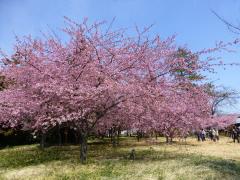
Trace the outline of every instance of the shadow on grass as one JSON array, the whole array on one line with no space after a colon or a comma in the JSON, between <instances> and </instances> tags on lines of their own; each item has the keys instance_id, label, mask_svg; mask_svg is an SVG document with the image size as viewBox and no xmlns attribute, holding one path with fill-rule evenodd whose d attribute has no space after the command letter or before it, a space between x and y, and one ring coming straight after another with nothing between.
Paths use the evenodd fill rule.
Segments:
<instances>
[{"instance_id":1,"label":"shadow on grass","mask_svg":"<svg viewBox=\"0 0 240 180\"><path fill-rule=\"evenodd\" d=\"M205 172L206 168L216 172L216 176L219 178L223 178L240 179L240 161L230 160L209 156L198 155L191 153L187 153L169 152L163 149L156 151L150 148L147 150L142 150L136 149L136 156L134 162L147 163L159 161L159 165L161 166L161 163L173 160L182 165L183 166L178 168L189 168L189 165L195 169L200 169L200 174ZM91 158L93 158L103 165L114 166L116 160L124 165L128 165L134 163L129 158L129 149L113 149L109 150L103 148L96 154L92 154ZM198 175L201 176L201 174Z\"/></svg>"},{"instance_id":2,"label":"shadow on grass","mask_svg":"<svg viewBox=\"0 0 240 180\"><path fill-rule=\"evenodd\" d=\"M181 162L181 164L187 168L187 167L191 166L197 169L206 167L216 172L219 177L230 177L233 179L238 179L240 176L240 161L228 160L214 157L210 156L205 156L196 154L182 153L175 151L170 152L165 149L158 149L157 151L150 147L147 149L140 149L136 145L136 157L134 162L138 162L142 163L159 161L159 165L160 163L169 161L173 160L177 162ZM79 146L73 146L49 147L44 150L40 150L35 144L34 146L26 146L14 148L5 149L0 151L0 169L15 168L22 168L28 166L36 165L53 162L54 161L61 161L65 163L75 164L79 163ZM102 166L114 166L117 159L117 162L123 165L128 165L133 162L129 159L129 153L132 147L125 144L121 146L116 148L112 148L110 144L98 142L94 142L89 144L89 165L93 164Z\"/></svg>"},{"instance_id":3,"label":"shadow on grass","mask_svg":"<svg viewBox=\"0 0 240 180\"><path fill-rule=\"evenodd\" d=\"M234 179L240 179L240 161L221 159L223 158L218 158L210 156L197 155L197 154L178 153L162 151L145 150L138 152L138 153L136 157L136 161L144 162L149 161L160 161L160 162L172 160L178 161L183 163L183 166L189 167L189 165L194 167L197 168L208 168L216 172L217 172L218 176L222 178L225 177L230 177Z\"/></svg>"},{"instance_id":4,"label":"shadow on grass","mask_svg":"<svg viewBox=\"0 0 240 180\"><path fill-rule=\"evenodd\" d=\"M218 158L206 157L197 157L197 156L193 158L192 164L196 166L200 166L199 165L208 167L213 170L218 172L219 174L223 176L227 174L227 175L240 179L240 163L232 160L226 160Z\"/></svg>"},{"instance_id":5,"label":"shadow on grass","mask_svg":"<svg viewBox=\"0 0 240 180\"><path fill-rule=\"evenodd\" d=\"M49 147L42 150L37 146L36 145L29 148L19 147L15 149L13 148L5 149L1 151L0 152L0 168L20 168L32 165L36 165L53 161L57 161L58 160L63 161L73 157L75 156L71 153L76 151L78 149L75 147L70 146L54 147Z\"/></svg>"}]
</instances>

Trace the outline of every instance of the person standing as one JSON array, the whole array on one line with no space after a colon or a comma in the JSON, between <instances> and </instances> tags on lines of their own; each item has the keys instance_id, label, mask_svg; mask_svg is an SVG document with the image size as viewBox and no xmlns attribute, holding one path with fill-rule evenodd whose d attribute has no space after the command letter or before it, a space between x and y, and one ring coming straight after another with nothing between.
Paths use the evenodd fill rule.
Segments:
<instances>
[{"instance_id":1,"label":"person standing","mask_svg":"<svg viewBox=\"0 0 240 180\"><path fill-rule=\"evenodd\" d=\"M196 134L198 141L201 141L201 133L199 129L197 132L196 130Z\"/></svg>"},{"instance_id":2,"label":"person standing","mask_svg":"<svg viewBox=\"0 0 240 180\"><path fill-rule=\"evenodd\" d=\"M239 132L237 128L235 127L234 127L232 132L233 140L234 144L236 141L236 139L239 144Z\"/></svg>"},{"instance_id":3,"label":"person standing","mask_svg":"<svg viewBox=\"0 0 240 180\"><path fill-rule=\"evenodd\" d=\"M216 136L216 140L219 141L219 132L217 128L215 131Z\"/></svg>"},{"instance_id":4,"label":"person standing","mask_svg":"<svg viewBox=\"0 0 240 180\"><path fill-rule=\"evenodd\" d=\"M213 132L211 128L209 131L209 137L212 142L213 139Z\"/></svg>"},{"instance_id":5,"label":"person standing","mask_svg":"<svg viewBox=\"0 0 240 180\"><path fill-rule=\"evenodd\" d=\"M239 137L240 135L240 130L237 126L236 128L237 136L237 142L240 143Z\"/></svg>"},{"instance_id":6,"label":"person standing","mask_svg":"<svg viewBox=\"0 0 240 180\"><path fill-rule=\"evenodd\" d=\"M205 141L206 139L206 132L203 128L201 132L201 137L202 141Z\"/></svg>"},{"instance_id":7,"label":"person standing","mask_svg":"<svg viewBox=\"0 0 240 180\"><path fill-rule=\"evenodd\" d=\"M213 128L212 131L212 135L214 143L216 140L216 132Z\"/></svg>"}]
</instances>

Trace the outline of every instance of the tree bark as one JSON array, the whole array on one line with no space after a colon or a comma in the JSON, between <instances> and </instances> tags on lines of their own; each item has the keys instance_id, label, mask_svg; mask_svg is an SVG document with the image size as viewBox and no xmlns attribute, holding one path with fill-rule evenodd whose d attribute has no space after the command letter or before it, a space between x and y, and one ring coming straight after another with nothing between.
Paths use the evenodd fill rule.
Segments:
<instances>
[{"instance_id":1,"label":"tree bark","mask_svg":"<svg viewBox=\"0 0 240 180\"><path fill-rule=\"evenodd\" d=\"M116 132L114 130L112 133L112 143L113 147L116 147L117 143L116 136Z\"/></svg>"},{"instance_id":2,"label":"tree bark","mask_svg":"<svg viewBox=\"0 0 240 180\"><path fill-rule=\"evenodd\" d=\"M166 136L166 143L172 143L173 141L173 137L170 136Z\"/></svg>"},{"instance_id":3,"label":"tree bark","mask_svg":"<svg viewBox=\"0 0 240 180\"><path fill-rule=\"evenodd\" d=\"M46 134L44 133L42 133L41 137L40 146L41 150L42 148L43 150L46 145Z\"/></svg>"},{"instance_id":4,"label":"tree bark","mask_svg":"<svg viewBox=\"0 0 240 180\"><path fill-rule=\"evenodd\" d=\"M117 145L119 145L120 141L121 130L120 126L118 129L117 136Z\"/></svg>"},{"instance_id":5,"label":"tree bark","mask_svg":"<svg viewBox=\"0 0 240 180\"><path fill-rule=\"evenodd\" d=\"M140 140L140 133L141 132L137 131L137 139L138 143Z\"/></svg>"},{"instance_id":6,"label":"tree bark","mask_svg":"<svg viewBox=\"0 0 240 180\"><path fill-rule=\"evenodd\" d=\"M166 136L166 143L169 143L169 138L170 137Z\"/></svg>"},{"instance_id":7,"label":"tree bark","mask_svg":"<svg viewBox=\"0 0 240 180\"><path fill-rule=\"evenodd\" d=\"M144 137L144 135L142 131L137 131L137 139L139 143L140 139Z\"/></svg>"},{"instance_id":8,"label":"tree bark","mask_svg":"<svg viewBox=\"0 0 240 180\"><path fill-rule=\"evenodd\" d=\"M81 133L80 136L80 162L83 164L85 164L87 160L87 140L88 138L87 133Z\"/></svg>"},{"instance_id":9,"label":"tree bark","mask_svg":"<svg viewBox=\"0 0 240 180\"><path fill-rule=\"evenodd\" d=\"M64 143L67 144L68 142L68 129L65 128L64 131Z\"/></svg>"},{"instance_id":10,"label":"tree bark","mask_svg":"<svg viewBox=\"0 0 240 180\"><path fill-rule=\"evenodd\" d=\"M61 130L60 125L58 125L58 145L61 146L62 145L62 141Z\"/></svg>"},{"instance_id":11,"label":"tree bark","mask_svg":"<svg viewBox=\"0 0 240 180\"><path fill-rule=\"evenodd\" d=\"M111 127L109 130L109 136L111 140L112 143L113 140L113 131Z\"/></svg>"}]
</instances>

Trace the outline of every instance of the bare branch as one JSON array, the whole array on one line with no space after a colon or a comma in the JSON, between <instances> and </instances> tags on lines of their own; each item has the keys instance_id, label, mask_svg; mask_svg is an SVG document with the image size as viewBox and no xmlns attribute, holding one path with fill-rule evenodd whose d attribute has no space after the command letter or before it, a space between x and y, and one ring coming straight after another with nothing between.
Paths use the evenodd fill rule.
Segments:
<instances>
[{"instance_id":1,"label":"bare branch","mask_svg":"<svg viewBox=\"0 0 240 180\"><path fill-rule=\"evenodd\" d=\"M238 27L232 24L227 21L213 10L210 11L220 20L225 24L230 31L236 34L240 34L240 27Z\"/></svg>"}]
</instances>

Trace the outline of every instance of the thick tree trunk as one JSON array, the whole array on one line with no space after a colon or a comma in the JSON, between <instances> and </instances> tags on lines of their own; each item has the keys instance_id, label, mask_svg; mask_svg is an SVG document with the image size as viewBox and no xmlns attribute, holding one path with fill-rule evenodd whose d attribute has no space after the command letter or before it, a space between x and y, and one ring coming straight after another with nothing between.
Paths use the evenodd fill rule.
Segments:
<instances>
[{"instance_id":1,"label":"thick tree trunk","mask_svg":"<svg viewBox=\"0 0 240 180\"><path fill-rule=\"evenodd\" d=\"M172 143L173 141L173 137L170 136L166 136L166 143Z\"/></svg>"},{"instance_id":2,"label":"thick tree trunk","mask_svg":"<svg viewBox=\"0 0 240 180\"><path fill-rule=\"evenodd\" d=\"M139 143L140 139L140 132L138 130L137 135L137 140Z\"/></svg>"},{"instance_id":3,"label":"thick tree trunk","mask_svg":"<svg viewBox=\"0 0 240 180\"><path fill-rule=\"evenodd\" d=\"M87 141L88 137L86 133L81 133L80 136L80 162L83 164L85 164L87 160Z\"/></svg>"},{"instance_id":4,"label":"thick tree trunk","mask_svg":"<svg viewBox=\"0 0 240 180\"><path fill-rule=\"evenodd\" d=\"M62 141L61 130L60 125L58 125L58 145L61 146L62 145Z\"/></svg>"},{"instance_id":5,"label":"thick tree trunk","mask_svg":"<svg viewBox=\"0 0 240 180\"><path fill-rule=\"evenodd\" d=\"M42 148L43 150L46 145L46 134L44 133L42 133L41 137L40 146L41 150Z\"/></svg>"},{"instance_id":6,"label":"thick tree trunk","mask_svg":"<svg viewBox=\"0 0 240 180\"><path fill-rule=\"evenodd\" d=\"M169 138L170 137L166 136L166 143L169 143Z\"/></svg>"},{"instance_id":7,"label":"thick tree trunk","mask_svg":"<svg viewBox=\"0 0 240 180\"><path fill-rule=\"evenodd\" d=\"M144 137L144 135L142 131L137 131L137 139L139 143L140 139Z\"/></svg>"}]
</instances>

